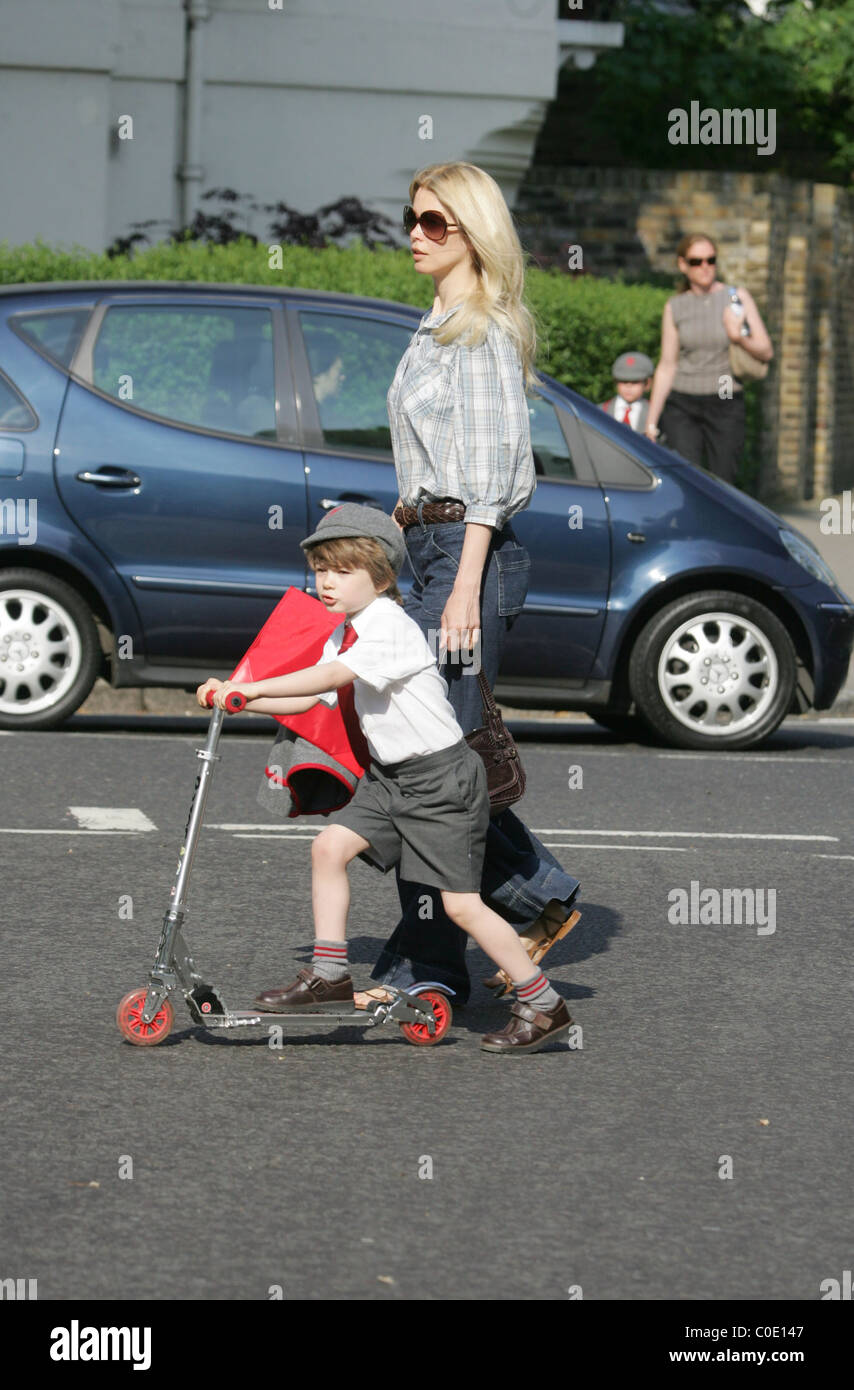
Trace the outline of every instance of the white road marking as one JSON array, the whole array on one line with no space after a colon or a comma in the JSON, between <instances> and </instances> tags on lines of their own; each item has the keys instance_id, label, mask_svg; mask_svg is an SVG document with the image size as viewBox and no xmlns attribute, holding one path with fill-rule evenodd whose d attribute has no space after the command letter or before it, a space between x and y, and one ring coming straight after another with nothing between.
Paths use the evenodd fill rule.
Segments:
<instances>
[{"instance_id":1,"label":"white road marking","mask_svg":"<svg viewBox=\"0 0 854 1390\"><path fill-rule=\"evenodd\" d=\"M5 834L50 835L75 835L82 836L105 835L131 835L139 832L125 830L117 830L55 829L40 829L8 828L0 827L0 833Z\"/></svg>"},{"instance_id":2,"label":"white road marking","mask_svg":"<svg viewBox=\"0 0 854 1390\"><path fill-rule=\"evenodd\" d=\"M841 860L854 860L854 855L846 855L842 854L838 855L815 853L810 857L816 857L824 859Z\"/></svg>"},{"instance_id":3,"label":"white road marking","mask_svg":"<svg viewBox=\"0 0 854 1390\"><path fill-rule=\"evenodd\" d=\"M551 849L557 848L564 849L568 848L594 851L603 850L615 850L674 853L695 853L695 850L680 847L633 845L613 845L593 844L589 842L570 843L558 842L549 842L543 841L544 847Z\"/></svg>"},{"instance_id":4,"label":"white road marking","mask_svg":"<svg viewBox=\"0 0 854 1390\"><path fill-rule=\"evenodd\" d=\"M834 764L839 767L846 768L852 759L835 754L828 755L772 754L726 753L713 751L705 752L659 752L654 755L661 759L677 759L725 761L730 760L742 762L752 760L768 763L817 763ZM640 747L617 749L601 749L584 745L583 756L588 759L595 758L624 758L641 755L649 751Z\"/></svg>"},{"instance_id":5,"label":"white road marking","mask_svg":"<svg viewBox=\"0 0 854 1390\"><path fill-rule=\"evenodd\" d=\"M629 829L595 829L570 827L558 828L534 828L533 832L539 836L569 834L585 836L681 838L708 838L823 842L838 843L839 837L829 835L783 834L748 832L705 832ZM292 835L307 829L306 825L260 825L256 823L215 823L205 826L210 830L217 830L234 833L239 832L259 832Z\"/></svg>"},{"instance_id":6,"label":"white road marking","mask_svg":"<svg viewBox=\"0 0 854 1390\"><path fill-rule=\"evenodd\" d=\"M288 841L296 839L312 839L316 838L316 833L303 835L284 835L272 833L236 833L233 838L264 839L273 839L283 841Z\"/></svg>"},{"instance_id":7,"label":"white road marking","mask_svg":"<svg viewBox=\"0 0 854 1390\"><path fill-rule=\"evenodd\" d=\"M229 832L256 831L274 832L272 831L291 832L307 829L304 825L275 823L271 824L243 823L210 823L205 828L212 830L219 830Z\"/></svg>"},{"instance_id":8,"label":"white road marking","mask_svg":"<svg viewBox=\"0 0 854 1390\"><path fill-rule=\"evenodd\" d=\"M666 838L712 838L766 840L839 842L839 837L824 835L784 834L742 832L701 832L654 830L604 830L569 828L563 829L559 828L541 829L533 828L533 834L544 835L569 833L580 835L626 837L638 836Z\"/></svg>"},{"instance_id":9,"label":"white road marking","mask_svg":"<svg viewBox=\"0 0 854 1390\"><path fill-rule=\"evenodd\" d=\"M793 762L798 763L834 763L838 765L847 761L831 756L816 756L750 753L724 753L711 751L694 753L688 752L658 753L656 756L661 759L707 759L711 757L717 760L735 760L740 762L752 760L768 763Z\"/></svg>"},{"instance_id":10,"label":"white road marking","mask_svg":"<svg viewBox=\"0 0 854 1390\"><path fill-rule=\"evenodd\" d=\"M156 831L157 827L146 815L137 808L132 807L116 808L97 806L73 806L68 808L83 830L116 830L140 832Z\"/></svg>"}]
</instances>

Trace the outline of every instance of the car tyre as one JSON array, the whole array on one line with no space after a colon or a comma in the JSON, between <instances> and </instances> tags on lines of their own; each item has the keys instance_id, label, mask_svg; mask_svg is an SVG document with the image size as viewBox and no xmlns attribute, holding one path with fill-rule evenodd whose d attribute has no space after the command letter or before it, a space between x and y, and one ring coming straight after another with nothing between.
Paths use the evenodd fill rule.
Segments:
<instances>
[{"instance_id":1,"label":"car tyre","mask_svg":"<svg viewBox=\"0 0 854 1390\"><path fill-rule=\"evenodd\" d=\"M96 627L88 605L70 585L46 572L19 568L0 570L0 728L8 730L33 730L54 728L68 718L85 701L101 668L102 655Z\"/></svg>"},{"instance_id":2,"label":"car tyre","mask_svg":"<svg viewBox=\"0 0 854 1390\"><path fill-rule=\"evenodd\" d=\"M590 710L588 715L599 725L623 739L634 742L647 742L655 738L654 733L640 715L606 710Z\"/></svg>"},{"instance_id":3,"label":"car tyre","mask_svg":"<svg viewBox=\"0 0 854 1390\"><path fill-rule=\"evenodd\" d=\"M638 712L664 740L676 747L714 750L747 748L762 742L780 725L790 707L797 676L797 660L793 643L779 619L759 601L735 592L716 590L687 595L666 605L649 620L636 639L629 662L629 684Z\"/></svg>"}]
</instances>

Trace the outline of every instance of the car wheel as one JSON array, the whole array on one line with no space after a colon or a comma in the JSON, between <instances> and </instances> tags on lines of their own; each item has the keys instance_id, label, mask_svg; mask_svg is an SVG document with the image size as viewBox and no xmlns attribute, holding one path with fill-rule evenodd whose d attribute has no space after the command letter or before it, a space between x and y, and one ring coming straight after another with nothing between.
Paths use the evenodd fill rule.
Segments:
<instances>
[{"instance_id":1,"label":"car wheel","mask_svg":"<svg viewBox=\"0 0 854 1390\"><path fill-rule=\"evenodd\" d=\"M648 622L636 639L629 665L629 686L639 712L662 737L675 746L706 749L745 748L759 743L777 728L789 710L796 679L796 655L790 637L777 617L759 602L734 592L712 591L686 596L667 605Z\"/></svg>"},{"instance_id":2,"label":"car wheel","mask_svg":"<svg viewBox=\"0 0 854 1390\"><path fill-rule=\"evenodd\" d=\"M0 728L17 730L54 728L71 715L85 700L101 667L101 651L96 628L88 606L68 584L47 573L25 569L0 570Z\"/></svg>"}]
</instances>

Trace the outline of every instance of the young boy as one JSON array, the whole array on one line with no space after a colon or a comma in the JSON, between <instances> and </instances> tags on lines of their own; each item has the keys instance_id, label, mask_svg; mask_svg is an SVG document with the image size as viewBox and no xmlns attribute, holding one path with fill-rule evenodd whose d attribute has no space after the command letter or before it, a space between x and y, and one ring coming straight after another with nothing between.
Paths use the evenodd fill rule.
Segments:
<instances>
[{"instance_id":1,"label":"young boy","mask_svg":"<svg viewBox=\"0 0 854 1390\"><path fill-rule=\"evenodd\" d=\"M353 1002L345 936L350 897L347 865L357 855L386 873L400 860L401 877L440 888L444 909L513 980L517 998L508 1027L481 1039L482 1049L511 1056L535 1051L572 1026L566 1005L539 969L531 975L531 962L513 927L481 901L480 888L489 806L485 768L479 755L468 747L447 696L447 687L419 625L404 612L395 581L406 552L400 531L390 517L376 509L347 502L328 512L314 533L301 542L315 575L318 598L345 620L331 634L316 666L264 681L233 683L210 679L196 691L202 706L210 689L221 708L229 691L239 690L247 697L247 712L303 713L321 699L333 707L337 699L352 741L363 735L371 761L351 800L312 844L312 896L315 936L313 963L289 986L262 991L253 1006L279 1013Z\"/></svg>"},{"instance_id":2,"label":"young boy","mask_svg":"<svg viewBox=\"0 0 854 1390\"><path fill-rule=\"evenodd\" d=\"M650 404L645 397L650 388L655 366L647 355L639 352L625 352L618 357L612 366L612 374L615 380L617 394L604 403L601 408L622 423L639 432L644 433Z\"/></svg>"}]
</instances>

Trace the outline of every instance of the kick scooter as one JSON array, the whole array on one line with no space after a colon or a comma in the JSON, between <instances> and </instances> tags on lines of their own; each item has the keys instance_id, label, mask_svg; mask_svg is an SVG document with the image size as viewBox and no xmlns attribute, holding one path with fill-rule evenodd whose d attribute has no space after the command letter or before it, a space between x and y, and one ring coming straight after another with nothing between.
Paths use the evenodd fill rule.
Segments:
<instances>
[{"instance_id":1,"label":"kick scooter","mask_svg":"<svg viewBox=\"0 0 854 1390\"><path fill-rule=\"evenodd\" d=\"M446 1035L453 1017L448 995L454 992L443 983L429 982L414 984L406 991L387 985L390 1001L371 1000L364 1011L345 1004L282 1013L228 1009L219 989L198 973L182 931L187 909L188 886L195 852L199 841L214 763L220 760L217 748L226 711L216 706L213 711L204 748L196 750L201 766L196 781L176 875L164 919L156 957L146 986L133 989L121 1000L116 1013L117 1026L125 1039L136 1046L159 1045L170 1033L174 1020L172 997L181 991L193 1022L209 1030L235 1030L276 1026L284 1030L308 1024L315 1029L325 1024L373 1027L396 1022L407 1041L418 1046L432 1046ZM236 691L226 698L229 714L243 710L246 698ZM213 706L213 692L209 692L206 703Z\"/></svg>"}]
</instances>

